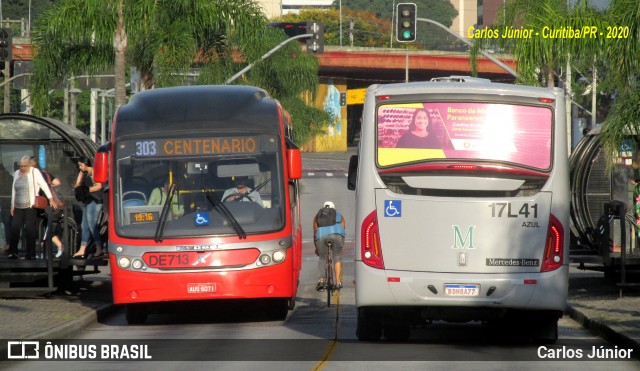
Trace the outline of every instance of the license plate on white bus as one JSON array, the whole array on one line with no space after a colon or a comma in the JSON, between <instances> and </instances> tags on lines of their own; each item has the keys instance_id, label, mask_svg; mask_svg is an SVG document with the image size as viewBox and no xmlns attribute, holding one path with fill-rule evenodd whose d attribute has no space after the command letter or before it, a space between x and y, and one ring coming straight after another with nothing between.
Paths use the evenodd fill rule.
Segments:
<instances>
[{"instance_id":1,"label":"license plate on white bus","mask_svg":"<svg viewBox=\"0 0 640 371\"><path fill-rule=\"evenodd\" d=\"M478 296L480 291L480 286L477 284L445 284L444 288L445 290L445 294L449 296Z\"/></svg>"},{"instance_id":2,"label":"license plate on white bus","mask_svg":"<svg viewBox=\"0 0 640 371\"><path fill-rule=\"evenodd\" d=\"M187 286L187 291L189 294L210 293L216 292L216 283L214 282L212 283L189 283Z\"/></svg>"}]
</instances>

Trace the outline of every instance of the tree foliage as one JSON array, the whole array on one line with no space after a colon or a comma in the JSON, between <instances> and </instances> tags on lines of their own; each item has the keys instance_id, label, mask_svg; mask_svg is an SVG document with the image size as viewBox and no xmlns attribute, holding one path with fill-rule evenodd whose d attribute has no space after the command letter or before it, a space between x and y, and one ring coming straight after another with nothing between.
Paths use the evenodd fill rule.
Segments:
<instances>
[{"instance_id":1,"label":"tree foliage","mask_svg":"<svg viewBox=\"0 0 640 371\"><path fill-rule=\"evenodd\" d=\"M318 84L316 59L301 52L300 44L294 42L264 61L259 60L262 55L285 39L283 33L277 33L269 27L260 7L256 2L244 0L121 0L115 1L93 0L60 0L41 16L34 31L34 45L37 51L30 87L36 112L45 112L48 102L48 91L61 78L65 81L72 76L98 73L114 68L116 80L116 104L125 103L118 101L118 87L124 92L125 67L134 67L140 72L145 88L190 84L220 84L249 63L259 61L244 77L234 82L240 84L252 84L263 88L285 103L296 102L290 110L295 124L301 128L295 132L300 143L308 139L310 119L321 119L316 126L321 127L330 121L318 109L306 106L302 100L302 92L315 92ZM186 78L193 71L201 72L193 82Z\"/></svg>"},{"instance_id":2,"label":"tree foliage","mask_svg":"<svg viewBox=\"0 0 640 371\"><path fill-rule=\"evenodd\" d=\"M3 19L18 20L23 19L28 20L29 16L29 0L4 0L1 2L2 6L2 15ZM30 12L32 24L38 18L40 14L47 10L57 0L30 0L31 6Z\"/></svg>"},{"instance_id":3,"label":"tree foliage","mask_svg":"<svg viewBox=\"0 0 640 371\"><path fill-rule=\"evenodd\" d=\"M606 118L600 138L609 164L613 164L613 156L622 140L631 133L640 133L640 96L636 82L640 67L640 3L635 0L612 0L605 12L592 7L588 0L580 0L569 4L563 0L543 0L534 2L525 0L509 0L506 5L504 16L495 27L503 27L508 26L530 28L541 34L530 37L501 41L500 45L513 54L518 63L519 82L534 85L556 86L556 82L566 77L567 70L566 65L570 64L570 73L575 74L585 71L589 77L595 70L599 78L597 82L598 93L605 92L616 97L612 110ZM596 27L599 33L596 37L542 37L542 27L553 29L569 28L582 30L586 27ZM607 30L615 26L628 27L629 33L627 38L607 38ZM479 39L475 42L480 46L488 41L485 39ZM594 85L590 80L589 85L583 88L591 89ZM579 95L575 95L568 98L573 99Z\"/></svg>"},{"instance_id":4,"label":"tree foliage","mask_svg":"<svg viewBox=\"0 0 640 371\"><path fill-rule=\"evenodd\" d=\"M607 12L606 16L611 26L629 27L629 38L613 40L606 45L605 56L608 63L607 78L612 81L615 87L617 96L612 109L605 122L601 135L601 142L609 164L613 164L614 160L612 155L617 152L620 143L631 133L638 135L640 131L640 90L637 83L637 79L640 73L640 2L633 0L612 0Z\"/></svg>"}]
</instances>

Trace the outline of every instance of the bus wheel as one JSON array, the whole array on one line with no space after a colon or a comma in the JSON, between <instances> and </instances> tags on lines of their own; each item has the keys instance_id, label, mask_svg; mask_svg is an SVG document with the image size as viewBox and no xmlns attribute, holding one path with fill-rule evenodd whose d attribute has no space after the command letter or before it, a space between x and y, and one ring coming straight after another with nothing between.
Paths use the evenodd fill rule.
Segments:
<instances>
[{"instance_id":1,"label":"bus wheel","mask_svg":"<svg viewBox=\"0 0 640 371\"><path fill-rule=\"evenodd\" d=\"M273 299L272 300L267 307L267 313L269 320L279 320L277 321L285 320L287 316L289 308L289 299Z\"/></svg>"},{"instance_id":2,"label":"bus wheel","mask_svg":"<svg viewBox=\"0 0 640 371\"><path fill-rule=\"evenodd\" d=\"M380 339L382 335L382 326L378 318L372 318L371 316L367 316L364 309L360 309L358 313L357 322L356 334L359 340L364 341L376 341Z\"/></svg>"},{"instance_id":3,"label":"bus wheel","mask_svg":"<svg viewBox=\"0 0 640 371\"><path fill-rule=\"evenodd\" d=\"M409 338L410 334L410 327L408 323L403 323L397 322L399 323L393 323L385 324L384 329L384 336L386 340L391 341L405 341Z\"/></svg>"},{"instance_id":4,"label":"bus wheel","mask_svg":"<svg viewBox=\"0 0 640 371\"><path fill-rule=\"evenodd\" d=\"M146 321L148 313L144 305L142 304L126 304L126 320L128 324L144 324Z\"/></svg>"},{"instance_id":5,"label":"bus wheel","mask_svg":"<svg viewBox=\"0 0 640 371\"><path fill-rule=\"evenodd\" d=\"M555 344L557 340L558 336L558 321L557 317L549 316L543 316L533 323L536 325L531 329L531 336L533 344Z\"/></svg>"}]
</instances>

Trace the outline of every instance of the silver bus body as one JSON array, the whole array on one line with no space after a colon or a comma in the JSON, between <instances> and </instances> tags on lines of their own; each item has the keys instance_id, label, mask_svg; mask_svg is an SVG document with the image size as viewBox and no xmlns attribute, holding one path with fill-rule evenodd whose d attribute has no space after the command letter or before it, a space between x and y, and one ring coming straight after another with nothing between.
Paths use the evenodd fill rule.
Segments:
<instances>
[{"instance_id":1,"label":"silver bus body","mask_svg":"<svg viewBox=\"0 0 640 371\"><path fill-rule=\"evenodd\" d=\"M468 82L426 82L370 86L366 93L357 168L356 251L355 272L359 338L370 340L381 337L405 339L410 325L433 320L527 323L533 338L553 342L557 337L557 321L566 307L568 286L569 192L566 121L564 96L562 90L492 83L488 81L473 80ZM437 144L419 149L420 144L403 144L402 135L409 131L411 117L419 110L425 110L429 118L429 134L437 139Z\"/></svg>"}]
</instances>

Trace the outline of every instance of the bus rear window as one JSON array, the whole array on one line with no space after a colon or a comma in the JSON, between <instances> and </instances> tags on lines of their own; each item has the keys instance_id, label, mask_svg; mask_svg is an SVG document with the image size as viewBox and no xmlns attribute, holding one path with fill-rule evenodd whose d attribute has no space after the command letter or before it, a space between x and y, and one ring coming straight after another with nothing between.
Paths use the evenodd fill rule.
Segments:
<instances>
[{"instance_id":1,"label":"bus rear window","mask_svg":"<svg viewBox=\"0 0 640 371\"><path fill-rule=\"evenodd\" d=\"M433 103L389 104L379 106L377 112L377 161L379 166L386 167L412 162L437 159L482 160L507 162L547 171L551 166L552 110L547 107L528 106L508 104L457 102L438 102Z\"/></svg>"}]
</instances>

